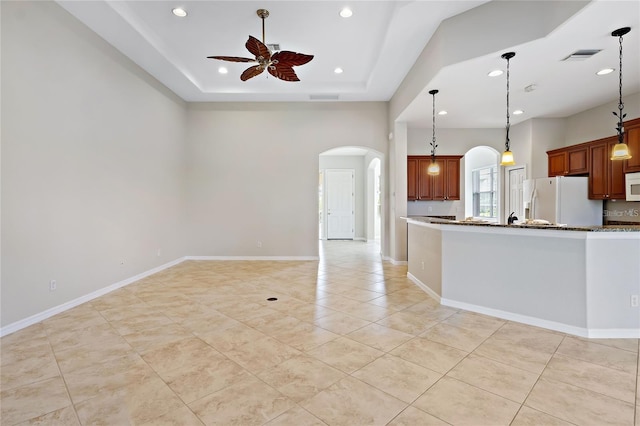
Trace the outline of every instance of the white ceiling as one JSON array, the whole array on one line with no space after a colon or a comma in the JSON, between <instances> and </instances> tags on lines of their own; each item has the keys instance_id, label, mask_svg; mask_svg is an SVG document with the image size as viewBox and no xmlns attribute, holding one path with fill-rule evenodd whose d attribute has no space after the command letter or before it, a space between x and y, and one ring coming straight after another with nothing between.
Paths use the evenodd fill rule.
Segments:
<instances>
[{"instance_id":1,"label":"white ceiling","mask_svg":"<svg viewBox=\"0 0 640 426\"><path fill-rule=\"evenodd\" d=\"M67 10L186 101L194 102L265 101L319 102L311 98L344 101L389 101L442 21L481 5L488 1L416 0L335 1L329 0L262 1L161 1L94 0L90 1L57 1ZM564 117L617 99L618 72L602 77L594 75L600 68L618 66L618 40L609 34L618 27L629 26L633 29L624 39L624 94L640 92L640 1L597 0L592 2L545 37L512 47L518 53L511 61L511 107L525 110L523 115L511 118L512 124L535 117ZM506 113L506 77L487 78L486 74L494 68L505 68L506 62L499 57L505 50L451 64L441 69L400 116L411 127L431 127L432 101L428 90L438 88L437 109L447 109L448 115L438 117L437 127L503 127ZM262 40L262 23L255 11L261 8L269 9L270 15L265 22L267 43L279 43L281 49L314 55L312 62L295 68L301 82L280 81L265 73L243 83L239 77L248 64L224 62L205 58L212 55L251 56L244 46L250 34ZM603 49L600 53L582 62L561 62L562 58L579 49ZM478 42L484 35L481 21L467 28L469 39ZM355 12L351 18L340 18L339 11L346 4ZM178 18L170 12L177 5L189 12L186 18ZM524 87L530 84L538 86L535 91L526 94ZM220 65L229 69L228 74L218 74ZM339 75L332 72L337 66L345 70Z\"/></svg>"}]
</instances>

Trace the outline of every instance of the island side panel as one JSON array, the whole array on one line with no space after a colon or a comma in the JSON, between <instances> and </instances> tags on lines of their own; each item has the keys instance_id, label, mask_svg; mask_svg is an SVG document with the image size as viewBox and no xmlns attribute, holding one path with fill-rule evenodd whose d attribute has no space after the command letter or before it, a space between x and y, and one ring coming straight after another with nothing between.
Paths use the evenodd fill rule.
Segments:
<instances>
[{"instance_id":1,"label":"island side panel","mask_svg":"<svg viewBox=\"0 0 640 426\"><path fill-rule=\"evenodd\" d=\"M442 294L442 271L441 232L440 225L423 223L417 224L408 221L408 275L424 290L439 301Z\"/></svg>"},{"instance_id":2,"label":"island side panel","mask_svg":"<svg viewBox=\"0 0 640 426\"><path fill-rule=\"evenodd\" d=\"M636 233L612 232L589 234L587 241L587 304L589 337L621 337L640 338L640 307L632 306L631 295L640 295L640 234Z\"/></svg>"},{"instance_id":3,"label":"island side panel","mask_svg":"<svg viewBox=\"0 0 640 426\"><path fill-rule=\"evenodd\" d=\"M442 226L442 303L553 329L586 335L586 279L585 232L575 232L523 229Z\"/></svg>"}]
</instances>

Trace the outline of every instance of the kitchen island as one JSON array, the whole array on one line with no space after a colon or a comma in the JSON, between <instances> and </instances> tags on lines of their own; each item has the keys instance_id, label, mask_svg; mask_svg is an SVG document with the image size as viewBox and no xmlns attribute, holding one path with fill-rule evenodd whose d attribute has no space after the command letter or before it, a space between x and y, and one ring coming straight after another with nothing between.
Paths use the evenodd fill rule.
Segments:
<instances>
[{"instance_id":1,"label":"kitchen island","mask_svg":"<svg viewBox=\"0 0 640 426\"><path fill-rule=\"evenodd\" d=\"M407 219L408 239L408 277L443 305L454 307L585 337L610 338L640 338L640 309L637 305L637 297L640 293L640 226L602 226L594 227L506 225L413 217Z\"/></svg>"}]
</instances>

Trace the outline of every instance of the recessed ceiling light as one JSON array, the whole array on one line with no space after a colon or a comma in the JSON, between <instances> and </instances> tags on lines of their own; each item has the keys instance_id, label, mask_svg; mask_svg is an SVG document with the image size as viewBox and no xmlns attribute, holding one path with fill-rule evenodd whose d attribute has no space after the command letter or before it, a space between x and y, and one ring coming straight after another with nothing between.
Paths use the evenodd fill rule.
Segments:
<instances>
[{"instance_id":1,"label":"recessed ceiling light","mask_svg":"<svg viewBox=\"0 0 640 426\"><path fill-rule=\"evenodd\" d=\"M600 70L595 74L599 75L606 75L612 73L614 70L614 68L605 68L601 70Z\"/></svg>"},{"instance_id":2,"label":"recessed ceiling light","mask_svg":"<svg viewBox=\"0 0 640 426\"><path fill-rule=\"evenodd\" d=\"M524 113L524 111L522 110L514 110L513 113L513 115L520 115Z\"/></svg>"},{"instance_id":3,"label":"recessed ceiling light","mask_svg":"<svg viewBox=\"0 0 640 426\"><path fill-rule=\"evenodd\" d=\"M438 115L446 115L449 113L445 110L442 110L438 112Z\"/></svg>"},{"instance_id":4,"label":"recessed ceiling light","mask_svg":"<svg viewBox=\"0 0 640 426\"><path fill-rule=\"evenodd\" d=\"M222 74L226 74L228 73L228 69L225 67L219 67L218 70L219 73Z\"/></svg>"},{"instance_id":5,"label":"recessed ceiling light","mask_svg":"<svg viewBox=\"0 0 640 426\"><path fill-rule=\"evenodd\" d=\"M501 70L494 70L488 73L489 78L490 77L494 77L499 76L503 74L503 71Z\"/></svg>"},{"instance_id":6,"label":"recessed ceiling light","mask_svg":"<svg viewBox=\"0 0 640 426\"><path fill-rule=\"evenodd\" d=\"M352 10L349 8L345 7L339 12L340 16L344 18L348 18L352 16L353 14Z\"/></svg>"},{"instance_id":7,"label":"recessed ceiling light","mask_svg":"<svg viewBox=\"0 0 640 426\"><path fill-rule=\"evenodd\" d=\"M180 8L174 8L173 10L172 8L172 12L175 16L182 17L186 17L187 15L187 13L184 9Z\"/></svg>"},{"instance_id":8,"label":"recessed ceiling light","mask_svg":"<svg viewBox=\"0 0 640 426\"><path fill-rule=\"evenodd\" d=\"M338 67L334 69L334 73L336 74L340 74L343 73L343 69L339 67Z\"/></svg>"}]
</instances>

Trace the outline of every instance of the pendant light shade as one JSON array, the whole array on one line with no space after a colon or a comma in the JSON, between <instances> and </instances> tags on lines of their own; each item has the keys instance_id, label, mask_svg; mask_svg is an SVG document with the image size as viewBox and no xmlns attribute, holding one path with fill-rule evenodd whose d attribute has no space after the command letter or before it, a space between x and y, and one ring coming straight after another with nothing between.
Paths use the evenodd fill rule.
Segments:
<instances>
[{"instance_id":1,"label":"pendant light shade","mask_svg":"<svg viewBox=\"0 0 640 426\"><path fill-rule=\"evenodd\" d=\"M611 154L611 160L624 160L632 158L628 146L624 141L624 134L623 119L627 116L623 112L624 106L622 98L622 46L623 36L627 34L630 30L630 27L624 27L617 30L613 31L611 35L619 38L619 97L618 112L613 112L614 115L618 117L618 124L616 128L618 138L618 142L614 147Z\"/></svg>"},{"instance_id":2,"label":"pendant light shade","mask_svg":"<svg viewBox=\"0 0 640 426\"><path fill-rule=\"evenodd\" d=\"M428 167L427 170L427 174L432 176L439 175L440 173L440 169L439 165L436 161L432 159L432 161Z\"/></svg>"},{"instance_id":3,"label":"pendant light shade","mask_svg":"<svg viewBox=\"0 0 640 426\"><path fill-rule=\"evenodd\" d=\"M500 166L509 166L514 165L516 164L514 158L513 153L507 150L502 153Z\"/></svg>"},{"instance_id":4,"label":"pendant light shade","mask_svg":"<svg viewBox=\"0 0 640 426\"><path fill-rule=\"evenodd\" d=\"M510 67L510 59L515 56L515 52L507 52L500 56L507 61L506 76L506 120L506 129L505 150L502 155L500 166L508 166L515 165L515 162L513 154L510 149L510 141L509 137L510 125L509 98L509 89Z\"/></svg>"},{"instance_id":5,"label":"pendant light shade","mask_svg":"<svg viewBox=\"0 0 640 426\"><path fill-rule=\"evenodd\" d=\"M431 162L427 169L427 174L434 176L440 174L440 167L435 158L435 152L438 145L436 144L435 127L435 95L440 91L436 90L430 90L428 94L431 94L433 99L432 104L432 124L433 134L431 144Z\"/></svg>"}]
</instances>

